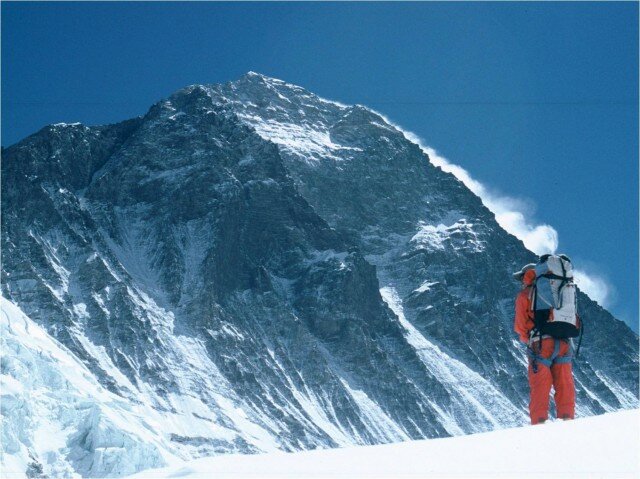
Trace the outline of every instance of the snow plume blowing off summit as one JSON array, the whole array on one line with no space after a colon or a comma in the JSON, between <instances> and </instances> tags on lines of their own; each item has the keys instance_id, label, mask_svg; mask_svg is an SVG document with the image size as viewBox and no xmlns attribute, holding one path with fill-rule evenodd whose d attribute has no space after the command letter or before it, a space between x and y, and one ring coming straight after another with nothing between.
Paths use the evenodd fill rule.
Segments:
<instances>
[{"instance_id":1,"label":"snow plume blowing off summit","mask_svg":"<svg viewBox=\"0 0 640 479\"><path fill-rule=\"evenodd\" d=\"M522 241L528 249L539 255L550 253L556 253L558 248L558 234L554 227L547 224L536 224L527 219L531 217L530 210L531 201L525 201L491 192L486 186L473 178L464 168L451 163L434 149L429 147L423 147L424 152L428 154L433 164L454 175L482 200L484 205L494 213L498 224ZM590 298L596 301L603 307L608 307L611 296L611 285L606 279L593 273L577 268L574 272L576 283Z\"/></svg>"},{"instance_id":2,"label":"snow plume blowing off summit","mask_svg":"<svg viewBox=\"0 0 640 479\"><path fill-rule=\"evenodd\" d=\"M530 220L533 210L532 201L510 197L496 192L472 177L470 173L460 166L452 163L433 148L425 145L421 138L394 123L383 115L378 113L389 123L401 130L409 140L419 145L422 150L428 155L432 164L453 175L482 200L483 204L495 214L496 220L501 227L521 240L528 249L539 255L557 252L559 242L557 230L548 224L536 224ZM604 277L578 268L574 270L576 282L583 292L604 307L610 306L610 300L613 294L613 287Z\"/></svg>"}]
</instances>

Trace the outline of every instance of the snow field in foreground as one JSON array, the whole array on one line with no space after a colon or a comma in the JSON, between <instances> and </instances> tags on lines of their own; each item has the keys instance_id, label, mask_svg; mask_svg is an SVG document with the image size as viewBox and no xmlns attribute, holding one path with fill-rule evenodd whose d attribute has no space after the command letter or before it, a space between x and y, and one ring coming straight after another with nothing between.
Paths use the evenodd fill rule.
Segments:
<instances>
[{"instance_id":1,"label":"snow field in foreground","mask_svg":"<svg viewBox=\"0 0 640 479\"><path fill-rule=\"evenodd\" d=\"M238 455L203 458L172 467L145 471L129 477L130 479L183 477L192 478L308 478L337 477L341 478L460 477L506 477L519 479L524 477L599 478L640 477L640 410L628 410L571 421L555 421L543 425L501 430L492 432L451 438L416 441L376 446L366 446L292 453L275 453L247 456Z\"/></svg>"}]
</instances>

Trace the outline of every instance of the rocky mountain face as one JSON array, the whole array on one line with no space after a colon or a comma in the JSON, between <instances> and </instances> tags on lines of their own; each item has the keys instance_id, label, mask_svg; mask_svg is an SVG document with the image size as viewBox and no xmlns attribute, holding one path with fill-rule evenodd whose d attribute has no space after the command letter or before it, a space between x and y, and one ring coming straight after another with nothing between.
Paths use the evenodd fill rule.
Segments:
<instances>
[{"instance_id":1,"label":"rocky mountain face","mask_svg":"<svg viewBox=\"0 0 640 479\"><path fill-rule=\"evenodd\" d=\"M23 434L9 432L16 450L6 452L46 471L53 462L85 476L120 475L182 458L234 452L285 451L458 435L526 424L528 396L524 351L512 331L514 297L518 289L510 273L537 258L497 224L493 214L461 182L430 163L427 154L378 114L362 106L346 106L325 100L301 88L251 72L233 83L191 86L154 105L145 116L111 126L53 125L2 151L2 294L47 333L53 348L71 357L111 399L96 395L84 398L94 406L75 409L73 427L61 425L54 456L39 444L37 413ZM638 336L582 293L579 306L588 327L579 358L575 365L579 416L638 406ZM1 411L8 425L27 410L29 401L9 392L11 408ZM14 359L2 361L2 377L19 381L27 365ZM127 434L117 423L113 403L131 417L139 433Z\"/></svg>"}]
</instances>

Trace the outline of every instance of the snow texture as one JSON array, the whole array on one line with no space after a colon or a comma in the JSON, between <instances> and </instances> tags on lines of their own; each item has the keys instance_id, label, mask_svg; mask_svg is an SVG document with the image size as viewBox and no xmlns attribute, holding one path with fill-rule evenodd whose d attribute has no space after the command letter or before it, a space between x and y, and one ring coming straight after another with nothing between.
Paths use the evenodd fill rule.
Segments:
<instances>
[{"instance_id":1,"label":"snow texture","mask_svg":"<svg viewBox=\"0 0 640 479\"><path fill-rule=\"evenodd\" d=\"M23 477L28 470L40 470L49 477L81 477L76 471L82 471L83 475L97 477L126 475L146 468L163 466L176 459L169 451L170 447L158 432L162 427L162 422L154 411L141 405L134 405L103 388L84 365L69 351L50 336L6 299L0 298L0 318L2 353L0 360L2 366L1 377L2 452L1 461L3 477Z\"/></svg>"},{"instance_id":2,"label":"snow texture","mask_svg":"<svg viewBox=\"0 0 640 479\"><path fill-rule=\"evenodd\" d=\"M640 473L640 413L637 409L570 421L556 421L539 426L509 429L460 437L414 441L388 445L352 447L328 450L293 453L279 453L249 456L231 456L201 459L170 468L147 471L135 475L130 479L182 477L187 478L325 478L332 477L403 478L477 477L496 478L637 478ZM532 456L533 444L545 449Z\"/></svg>"}]
</instances>

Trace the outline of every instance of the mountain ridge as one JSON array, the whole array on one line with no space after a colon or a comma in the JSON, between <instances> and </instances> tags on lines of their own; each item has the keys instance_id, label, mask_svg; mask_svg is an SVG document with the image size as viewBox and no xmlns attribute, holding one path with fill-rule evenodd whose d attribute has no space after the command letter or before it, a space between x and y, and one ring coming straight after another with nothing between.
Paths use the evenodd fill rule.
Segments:
<instances>
[{"instance_id":1,"label":"mountain ridge","mask_svg":"<svg viewBox=\"0 0 640 479\"><path fill-rule=\"evenodd\" d=\"M524 353L511 330L513 299L517 290L509 273L535 258L518 239L503 231L480 199L450 174L432 165L422 150L381 116L361 106L347 106L319 98L302 88L255 73L225 84L188 86L152 106L144 116L106 127L52 126L3 151L2 200L2 293L76 355L106 389L130 402L142 398L168 422L164 435L180 457L194 457L231 452L254 452L275 448L295 450L454 435L524 424L527 396L526 376L511 372L523 368ZM584 362L575 367L580 415L595 414L637 405L637 335L581 294L587 317L596 318L593 337L583 345ZM105 465L91 469L91 460L76 471L115 474ZM89 459L100 452L85 444Z\"/></svg>"}]
</instances>

